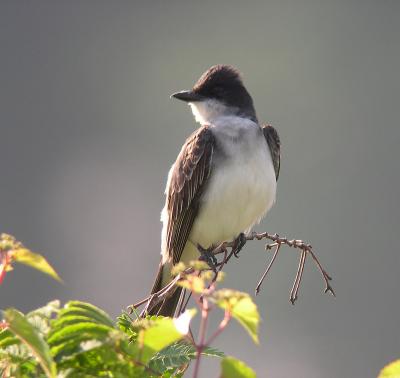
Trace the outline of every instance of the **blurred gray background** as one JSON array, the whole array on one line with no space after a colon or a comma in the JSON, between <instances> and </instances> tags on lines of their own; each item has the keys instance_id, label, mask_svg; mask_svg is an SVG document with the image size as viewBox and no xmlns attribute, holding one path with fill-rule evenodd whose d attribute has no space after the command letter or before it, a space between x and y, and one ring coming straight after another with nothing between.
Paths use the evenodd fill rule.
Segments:
<instances>
[{"instance_id":1,"label":"blurred gray background","mask_svg":"<svg viewBox=\"0 0 400 378\"><path fill-rule=\"evenodd\" d=\"M168 98L172 92L190 87L203 71L215 63L229 63L240 69L255 101L259 119L274 124L282 139L282 165L276 205L259 228L312 242L323 264L332 275L337 298L322 294L323 281L312 263L308 260L298 302L294 307L287 301L298 261L298 251L284 248L256 301L264 318L260 332L261 346L255 346L240 327L233 325L214 345L247 362L262 378L375 377L382 366L400 356L399 301L400 268L399 237L400 47L400 3L396 1L333 1L281 0L259 2L117 1L1 1L0 5L0 124L1 136L0 231L13 234L34 250L44 254L65 280L64 286L31 269L17 266L0 287L0 307L14 306L26 312L55 298L88 300L113 314L148 294L159 260L160 212L166 175L186 136L196 127L188 106ZM261 242L252 242L227 269L228 276L224 285L252 293L268 259ZM218 362L209 360L202 363L202 376L217 376Z\"/></svg>"}]
</instances>

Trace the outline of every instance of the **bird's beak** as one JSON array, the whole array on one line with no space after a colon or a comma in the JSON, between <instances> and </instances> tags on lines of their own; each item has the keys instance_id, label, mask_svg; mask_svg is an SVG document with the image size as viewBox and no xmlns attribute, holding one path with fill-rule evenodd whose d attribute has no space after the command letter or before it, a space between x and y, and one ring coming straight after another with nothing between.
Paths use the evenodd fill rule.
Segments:
<instances>
[{"instance_id":1,"label":"bird's beak","mask_svg":"<svg viewBox=\"0 0 400 378\"><path fill-rule=\"evenodd\" d=\"M194 92L190 90L184 90L186 91L181 91L173 94L169 97L178 99L186 102L196 102L201 101L205 99L204 96L201 95Z\"/></svg>"}]
</instances>

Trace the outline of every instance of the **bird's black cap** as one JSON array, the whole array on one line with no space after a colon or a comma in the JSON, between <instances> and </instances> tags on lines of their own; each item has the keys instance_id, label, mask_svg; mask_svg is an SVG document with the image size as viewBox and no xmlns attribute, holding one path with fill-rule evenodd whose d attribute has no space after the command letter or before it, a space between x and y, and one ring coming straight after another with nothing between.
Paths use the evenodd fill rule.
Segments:
<instances>
[{"instance_id":1,"label":"bird's black cap","mask_svg":"<svg viewBox=\"0 0 400 378\"><path fill-rule=\"evenodd\" d=\"M170 96L186 102L196 102L210 99L214 99L222 102L226 105L231 107L237 109L238 113L243 114L255 120L256 116L252 99L244 85L239 71L229 65L215 65L208 69L199 79L195 84L192 90L180 91Z\"/></svg>"}]
</instances>

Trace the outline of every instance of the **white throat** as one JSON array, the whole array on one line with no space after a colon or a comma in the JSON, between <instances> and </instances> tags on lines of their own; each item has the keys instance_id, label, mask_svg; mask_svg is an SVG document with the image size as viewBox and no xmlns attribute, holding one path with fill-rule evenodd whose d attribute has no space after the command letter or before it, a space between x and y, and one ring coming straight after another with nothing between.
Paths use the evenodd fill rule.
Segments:
<instances>
[{"instance_id":1,"label":"white throat","mask_svg":"<svg viewBox=\"0 0 400 378\"><path fill-rule=\"evenodd\" d=\"M223 117L236 115L236 109L225 105L221 101L209 99L204 101L194 102L189 103L196 121L202 125L210 124L214 124L217 119Z\"/></svg>"}]
</instances>

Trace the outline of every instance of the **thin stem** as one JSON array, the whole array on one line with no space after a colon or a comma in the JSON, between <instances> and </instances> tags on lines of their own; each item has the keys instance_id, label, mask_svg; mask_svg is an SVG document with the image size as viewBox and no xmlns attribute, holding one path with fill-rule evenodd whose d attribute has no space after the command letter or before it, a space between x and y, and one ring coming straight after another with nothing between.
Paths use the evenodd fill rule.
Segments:
<instances>
[{"instance_id":1,"label":"thin stem","mask_svg":"<svg viewBox=\"0 0 400 378\"><path fill-rule=\"evenodd\" d=\"M196 349L196 360L194 369L193 374L193 378L197 378L198 376L201 357L203 351L205 347L206 328L207 328L209 310L207 298L203 298L202 303L199 299L197 303L201 303L201 308L202 309L201 316L202 314L201 319L199 331L199 344L195 345Z\"/></svg>"},{"instance_id":2,"label":"thin stem","mask_svg":"<svg viewBox=\"0 0 400 378\"><path fill-rule=\"evenodd\" d=\"M227 310L226 309L224 317L220 323L218 328L205 344L205 346L207 346L211 344L227 326L232 317L231 312Z\"/></svg>"},{"instance_id":3,"label":"thin stem","mask_svg":"<svg viewBox=\"0 0 400 378\"><path fill-rule=\"evenodd\" d=\"M296 275L291 292L290 296L290 300L293 305L297 299L298 296L298 292L304 269L305 262L307 254L308 253L304 250L303 249L299 262L298 269Z\"/></svg>"},{"instance_id":4,"label":"thin stem","mask_svg":"<svg viewBox=\"0 0 400 378\"><path fill-rule=\"evenodd\" d=\"M318 269L322 275L325 282L325 292L329 292L335 296L334 291L330 283L331 278L323 268L315 254L310 244L306 244L302 240L294 239L289 240L287 237L281 237L277 234L270 234L266 232L259 233L253 232L246 236L246 241L267 239L273 242L266 245L266 249L276 248L274 255L256 288L256 294L259 293L261 285L277 256L280 246L284 244L290 247L299 249L307 254L310 254ZM172 295L175 289L177 281L181 279L184 275L190 274L194 272L193 268L189 268L181 275L179 275L172 281L158 292L151 295L134 305L129 306L131 313L133 308L146 304L145 310L141 312L141 316L146 315L147 311L152 309L164 300ZM235 241L222 243L211 252L215 255L223 254L223 260L216 264L219 273L232 257L235 245ZM295 283L291 293L297 294L303 272L304 267L300 269L301 275L296 274ZM183 311L186 307L190 296L190 292L188 298L179 310ZM228 253L227 247L233 249ZM298 296L294 295L291 299ZM217 275L214 278L216 281Z\"/></svg>"},{"instance_id":5,"label":"thin stem","mask_svg":"<svg viewBox=\"0 0 400 378\"><path fill-rule=\"evenodd\" d=\"M318 259L311 249L308 250L308 251L311 255L313 259L316 263L325 281L326 286L325 291L325 293L330 292L333 296L337 296L336 295L334 291L329 282L332 279L328 274L322 267Z\"/></svg>"},{"instance_id":6,"label":"thin stem","mask_svg":"<svg viewBox=\"0 0 400 378\"><path fill-rule=\"evenodd\" d=\"M256 287L255 292L256 296L259 293L261 285L272 266L277 256L280 249L280 245L279 243L276 247L274 254L267 268L263 274L259 282Z\"/></svg>"}]
</instances>

